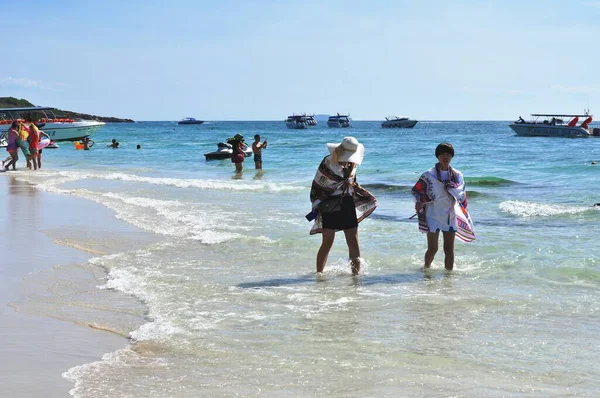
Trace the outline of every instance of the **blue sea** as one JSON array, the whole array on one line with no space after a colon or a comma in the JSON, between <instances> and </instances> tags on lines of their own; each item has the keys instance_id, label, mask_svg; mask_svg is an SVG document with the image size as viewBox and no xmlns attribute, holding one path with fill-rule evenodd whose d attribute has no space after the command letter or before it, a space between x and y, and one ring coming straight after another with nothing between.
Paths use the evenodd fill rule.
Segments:
<instances>
[{"instance_id":1,"label":"blue sea","mask_svg":"<svg viewBox=\"0 0 600 398\"><path fill-rule=\"evenodd\" d=\"M113 216L146 232L148 242L130 249L114 244L115 252L93 257L87 266L96 268L101 276L96 289L132 297L146 308L138 322L123 322L124 311L107 301L100 304L112 314L102 319L79 319L128 336L128 343L98 361L66 370L63 376L73 382L73 397L322 396L349 397L501 397L598 396L600 373L600 207L591 206L600 200L600 138L574 139L515 136L506 121L421 121L412 129L381 129L380 122L356 121L349 129L329 129L322 123L306 130L288 130L283 122L216 122L181 127L174 122L145 122L107 125L92 137L95 143L90 151L76 150L69 142L43 152L43 170L9 173L44 190L96 202L115 212ZM323 275L315 275L315 259L321 236L309 236L310 186L318 164L327 153L326 144L352 135L365 145L365 160L358 170L358 182L376 196L380 207L358 227L364 269L360 276L352 278L343 234L338 234ZM451 165L464 173L477 240L468 244L457 241L455 271L445 272L441 249L428 273L422 270L426 239L418 230L410 189L422 172L435 164L434 149L441 142L451 142L457 151ZM256 171L251 157L246 159L242 174L235 174L231 161L205 161L204 154L238 132L250 143L255 133L270 143L263 154L263 171ZM84 238L66 232L60 241L67 244ZM106 147L113 137L120 142L119 150Z\"/></svg>"}]
</instances>

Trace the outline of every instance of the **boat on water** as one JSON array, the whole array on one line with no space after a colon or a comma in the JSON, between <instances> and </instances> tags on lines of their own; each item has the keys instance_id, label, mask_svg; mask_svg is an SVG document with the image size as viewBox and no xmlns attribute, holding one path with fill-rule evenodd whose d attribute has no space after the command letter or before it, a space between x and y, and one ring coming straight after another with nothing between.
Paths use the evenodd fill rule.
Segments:
<instances>
[{"instance_id":1,"label":"boat on water","mask_svg":"<svg viewBox=\"0 0 600 398\"><path fill-rule=\"evenodd\" d=\"M202 124L205 122L202 120L198 120L194 118L190 117L187 117L178 122L179 125L189 125L198 124Z\"/></svg>"},{"instance_id":2,"label":"boat on water","mask_svg":"<svg viewBox=\"0 0 600 398\"><path fill-rule=\"evenodd\" d=\"M13 121L24 121L28 115L35 121L36 126L50 136L53 141L77 141L90 136L107 123L93 120L81 120L69 118L62 118L55 115L56 108L48 107L27 107L23 108L0 108L0 134L7 133Z\"/></svg>"},{"instance_id":3,"label":"boat on water","mask_svg":"<svg viewBox=\"0 0 600 398\"><path fill-rule=\"evenodd\" d=\"M288 116L285 122L288 129L305 129L309 127L310 125L306 115L297 115L293 114L295 115ZM316 124L316 119L315 122Z\"/></svg>"},{"instance_id":4,"label":"boat on water","mask_svg":"<svg viewBox=\"0 0 600 398\"><path fill-rule=\"evenodd\" d=\"M522 117L508 126L518 135L523 136L556 137L576 138L596 136L600 136L600 129L588 127L593 120L593 116L587 111L582 114L531 114L533 119L530 121L525 121ZM581 119L581 124L577 125Z\"/></svg>"},{"instance_id":5,"label":"boat on water","mask_svg":"<svg viewBox=\"0 0 600 398\"><path fill-rule=\"evenodd\" d=\"M331 128L347 128L352 126L352 119L348 116L350 115L342 115L338 113L337 114L336 116L330 116L327 121L327 126Z\"/></svg>"},{"instance_id":6,"label":"boat on water","mask_svg":"<svg viewBox=\"0 0 600 398\"><path fill-rule=\"evenodd\" d=\"M231 159L233 151L231 144L221 142L217 144L218 149L216 151L210 152L204 154L206 160L214 160ZM253 152L251 147L247 147L244 151L245 153L245 157L251 156Z\"/></svg>"},{"instance_id":7,"label":"boat on water","mask_svg":"<svg viewBox=\"0 0 600 398\"><path fill-rule=\"evenodd\" d=\"M409 118L404 116L400 117L396 116L390 116L385 118L386 120L381 123L382 128L413 128L418 122L417 120L413 120Z\"/></svg>"}]
</instances>

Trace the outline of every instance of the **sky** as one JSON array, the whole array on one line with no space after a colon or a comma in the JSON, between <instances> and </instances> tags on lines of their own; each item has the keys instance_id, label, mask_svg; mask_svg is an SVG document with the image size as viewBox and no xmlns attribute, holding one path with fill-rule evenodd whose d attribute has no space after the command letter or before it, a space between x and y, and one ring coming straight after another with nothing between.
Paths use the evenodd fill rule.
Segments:
<instances>
[{"instance_id":1,"label":"sky","mask_svg":"<svg viewBox=\"0 0 600 398\"><path fill-rule=\"evenodd\" d=\"M419 120L510 120L533 113L580 113L587 108L600 114L600 0L408 1L249 0L171 1L0 0L3 39L3 61L0 65L0 96L23 98L37 105L99 115L146 120L178 120L187 116L205 120L284 120L289 114L305 112L319 114L349 113L354 120L381 120L390 115L407 116Z\"/></svg>"}]
</instances>

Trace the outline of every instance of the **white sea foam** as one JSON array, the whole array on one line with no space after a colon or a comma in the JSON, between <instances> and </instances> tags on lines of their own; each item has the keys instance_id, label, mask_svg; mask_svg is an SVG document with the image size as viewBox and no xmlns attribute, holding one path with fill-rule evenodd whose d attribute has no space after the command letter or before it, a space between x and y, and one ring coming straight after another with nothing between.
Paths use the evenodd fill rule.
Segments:
<instances>
[{"instance_id":1,"label":"white sea foam","mask_svg":"<svg viewBox=\"0 0 600 398\"><path fill-rule=\"evenodd\" d=\"M575 206L559 205L520 201L507 201L500 203L499 208L504 211L519 217L548 217L562 215L570 215L583 213L592 210L592 208L588 206Z\"/></svg>"},{"instance_id":2,"label":"white sea foam","mask_svg":"<svg viewBox=\"0 0 600 398\"><path fill-rule=\"evenodd\" d=\"M41 171L35 175L27 174L23 172L18 172L29 181L41 185L42 187L59 185L67 182L71 182L86 179L94 179L144 183L154 185L170 186L180 188L192 188L218 190L258 192L297 192L307 188L304 185L291 183L280 183L260 181L246 181L191 179L165 178L141 176L127 173L108 172L99 170L101 171L88 171L84 172L76 171Z\"/></svg>"}]
</instances>

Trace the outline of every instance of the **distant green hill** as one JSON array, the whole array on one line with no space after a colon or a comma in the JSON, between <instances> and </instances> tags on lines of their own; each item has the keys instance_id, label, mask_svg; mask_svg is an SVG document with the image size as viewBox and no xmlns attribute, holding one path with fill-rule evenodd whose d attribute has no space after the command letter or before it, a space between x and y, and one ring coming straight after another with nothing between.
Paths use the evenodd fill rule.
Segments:
<instances>
[{"instance_id":1,"label":"distant green hill","mask_svg":"<svg viewBox=\"0 0 600 398\"><path fill-rule=\"evenodd\" d=\"M135 122L131 119L123 119L114 117L110 117L100 116L69 111L57 109L53 113L59 117L64 117L76 119L95 120L106 122L116 123L120 123ZM27 107L31 107L36 106L25 99L19 99L12 97L0 97L0 108L10 108Z\"/></svg>"}]
</instances>

